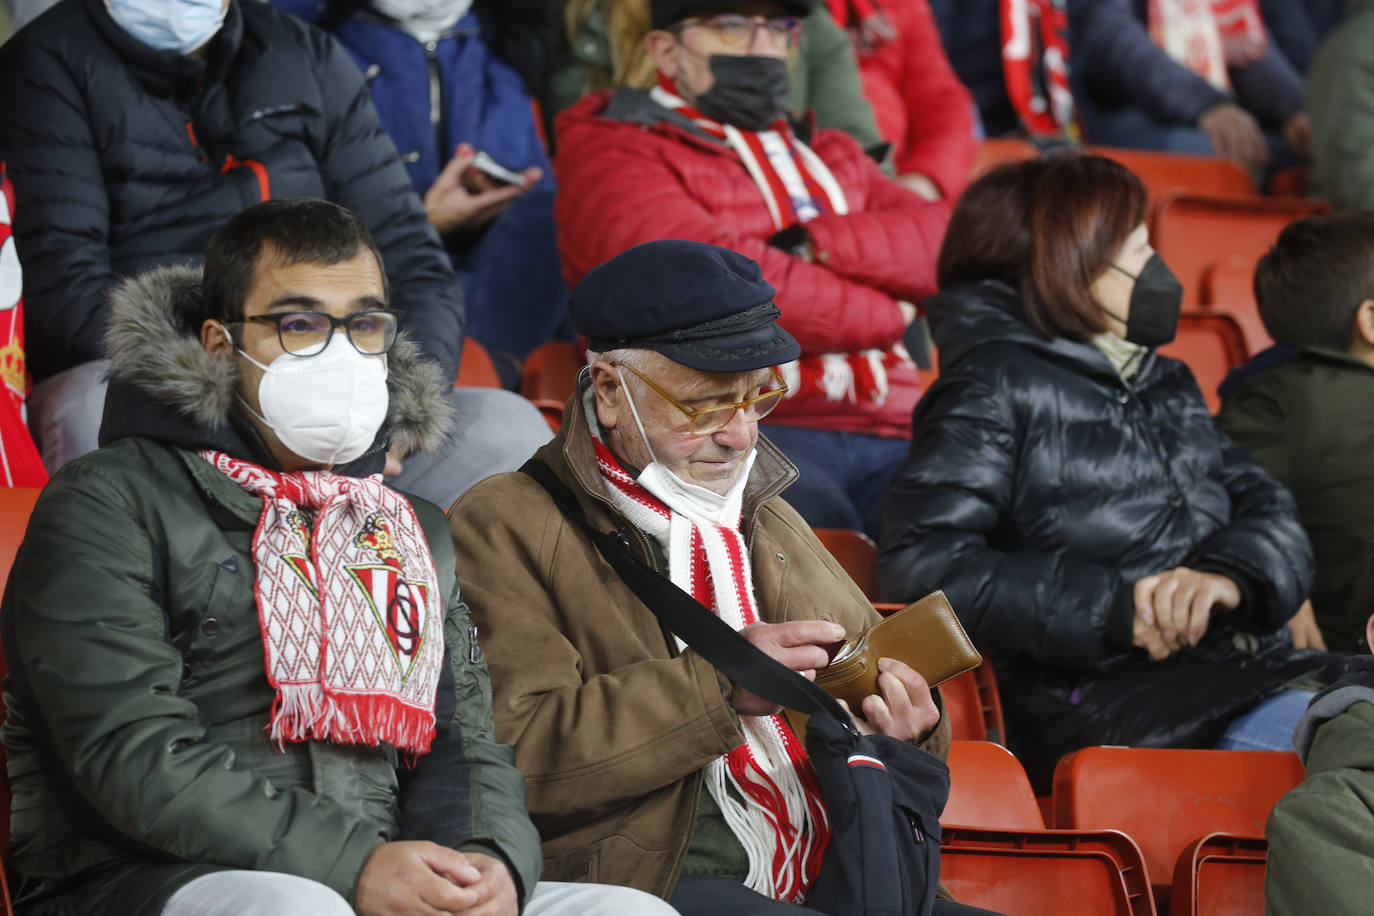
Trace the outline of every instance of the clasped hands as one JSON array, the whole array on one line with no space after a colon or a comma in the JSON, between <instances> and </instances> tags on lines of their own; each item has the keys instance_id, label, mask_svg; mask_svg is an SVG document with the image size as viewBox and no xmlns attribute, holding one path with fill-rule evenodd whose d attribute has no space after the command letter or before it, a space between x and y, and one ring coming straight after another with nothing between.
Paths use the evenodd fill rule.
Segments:
<instances>
[{"instance_id":1,"label":"clasped hands","mask_svg":"<svg viewBox=\"0 0 1374 916\"><path fill-rule=\"evenodd\" d=\"M1166 659L1186 647L1196 646L1207 630L1213 609L1234 610L1242 600L1239 588L1234 581L1222 575L1198 571L1187 567L1176 567L1138 580L1133 587L1135 610L1133 641L1136 646L1145 649L1154 662Z\"/></svg>"},{"instance_id":2,"label":"clasped hands","mask_svg":"<svg viewBox=\"0 0 1374 916\"><path fill-rule=\"evenodd\" d=\"M878 661L880 694L870 695L863 700L860 713L854 715L855 726L864 734L882 734L907 742L917 742L939 723L940 715L925 679L908 665L895 659L883 658ZM845 630L837 624L825 621L792 621L773 624L756 624L742 629L740 633L764 653L810 680L815 680L816 671L829 664L830 654L826 648L846 638ZM729 700L738 714L759 716L777 714L782 707L735 684Z\"/></svg>"},{"instance_id":3,"label":"clasped hands","mask_svg":"<svg viewBox=\"0 0 1374 916\"><path fill-rule=\"evenodd\" d=\"M504 862L486 854L459 851L427 841L399 841L386 843L376 848L366 862L359 878L355 896L355 909L359 916L446 916L451 913L466 916L517 916L518 897L513 880Z\"/></svg>"}]
</instances>

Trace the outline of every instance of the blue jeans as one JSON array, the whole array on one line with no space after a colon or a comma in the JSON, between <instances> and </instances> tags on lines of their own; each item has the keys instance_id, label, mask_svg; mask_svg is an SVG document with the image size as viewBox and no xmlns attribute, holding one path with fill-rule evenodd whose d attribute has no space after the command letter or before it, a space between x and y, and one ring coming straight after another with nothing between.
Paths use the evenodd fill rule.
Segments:
<instances>
[{"instance_id":1,"label":"blue jeans","mask_svg":"<svg viewBox=\"0 0 1374 916\"><path fill-rule=\"evenodd\" d=\"M844 528L862 531L876 539L880 527L882 504L895 473L907 456L910 444L906 438L889 438L859 433L849 433L765 423L764 433L799 469L801 478L784 492L783 497L814 528Z\"/></svg>"},{"instance_id":2,"label":"blue jeans","mask_svg":"<svg viewBox=\"0 0 1374 916\"><path fill-rule=\"evenodd\" d=\"M1288 751L1293 749L1292 734L1316 692L1312 690L1288 689L1263 700L1249 711L1232 720L1221 740L1216 744L1216 749Z\"/></svg>"},{"instance_id":3,"label":"blue jeans","mask_svg":"<svg viewBox=\"0 0 1374 916\"><path fill-rule=\"evenodd\" d=\"M537 186L516 199L488 226L474 246L453 255L455 271L464 295L467 320L466 332L491 352L505 383L515 360L522 360L535 348L554 339L570 339L574 336L567 308L568 294L557 250L552 188Z\"/></svg>"}]
</instances>

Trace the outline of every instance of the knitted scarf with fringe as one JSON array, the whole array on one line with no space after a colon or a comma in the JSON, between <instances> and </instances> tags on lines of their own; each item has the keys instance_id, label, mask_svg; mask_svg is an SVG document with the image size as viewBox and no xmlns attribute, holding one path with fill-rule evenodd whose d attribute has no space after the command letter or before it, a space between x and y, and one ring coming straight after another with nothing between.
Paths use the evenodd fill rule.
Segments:
<instances>
[{"instance_id":1,"label":"knitted scarf with fringe","mask_svg":"<svg viewBox=\"0 0 1374 916\"><path fill-rule=\"evenodd\" d=\"M748 854L749 868L745 883L753 890L776 899L800 903L819 873L822 857L831 835L819 784L801 741L781 716L740 717L746 742L707 766L704 782L732 831ZM612 504L626 519L666 547L670 579L737 630L760 621L754 598L747 545L737 526L718 526L665 505L627 473L600 439L594 437L597 459Z\"/></svg>"},{"instance_id":2,"label":"knitted scarf with fringe","mask_svg":"<svg viewBox=\"0 0 1374 916\"><path fill-rule=\"evenodd\" d=\"M727 143L737 154L762 195L776 230L807 222L825 213L844 215L850 212L843 190L821 158L795 136L785 118L779 118L765 131L744 130L709 118L677 96L671 82L660 73L659 84L650 91L652 100L689 118L704 132ZM905 347L897 341L887 348L838 353L810 354L777 367L788 386L786 413L805 413L807 400L844 401L856 405L867 400L881 406L889 393L888 370L898 366L915 367ZM782 306L784 324L787 318L785 302Z\"/></svg>"},{"instance_id":3,"label":"knitted scarf with fringe","mask_svg":"<svg viewBox=\"0 0 1374 916\"><path fill-rule=\"evenodd\" d=\"M268 680L276 690L268 731L273 742L323 740L344 744L388 744L413 753L427 753L435 733L434 703L443 657L443 604L433 559L419 522L408 500L384 485L380 474L360 479L321 471L281 473L207 449L199 456L264 503L252 541L256 596Z\"/></svg>"}]
</instances>

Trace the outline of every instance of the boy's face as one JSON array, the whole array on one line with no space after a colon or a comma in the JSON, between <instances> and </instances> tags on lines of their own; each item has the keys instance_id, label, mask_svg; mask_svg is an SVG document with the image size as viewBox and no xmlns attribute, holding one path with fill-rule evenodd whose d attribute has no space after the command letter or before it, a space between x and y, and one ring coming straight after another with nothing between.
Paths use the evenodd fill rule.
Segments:
<instances>
[{"instance_id":1,"label":"boy's face","mask_svg":"<svg viewBox=\"0 0 1374 916\"><path fill-rule=\"evenodd\" d=\"M1366 643L1370 648L1371 653L1374 654L1374 613L1367 619L1366 632Z\"/></svg>"}]
</instances>

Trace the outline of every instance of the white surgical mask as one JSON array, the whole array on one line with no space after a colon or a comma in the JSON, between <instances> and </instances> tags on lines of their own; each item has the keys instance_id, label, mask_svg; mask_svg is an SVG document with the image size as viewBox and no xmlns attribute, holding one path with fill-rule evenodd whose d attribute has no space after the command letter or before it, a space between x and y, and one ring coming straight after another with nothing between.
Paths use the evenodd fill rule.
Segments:
<instances>
[{"instance_id":1,"label":"white surgical mask","mask_svg":"<svg viewBox=\"0 0 1374 916\"><path fill-rule=\"evenodd\" d=\"M140 42L154 49L187 54L208 42L221 27L227 11L221 0L108 0L108 9L111 16L123 29Z\"/></svg>"},{"instance_id":2,"label":"white surgical mask","mask_svg":"<svg viewBox=\"0 0 1374 916\"><path fill-rule=\"evenodd\" d=\"M362 355L345 339L332 341L321 354L303 358L284 353L265 366L240 348L237 352L265 372L258 386L258 399L262 414L251 411L271 429L286 448L305 459L327 465L344 464L361 456L375 439L388 413L387 367L383 357Z\"/></svg>"},{"instance_id":3,"label":"white surgical mask","mask_svg":"<svg viewBox=\"0 0 1374 916\"><path fill-rule=\"evenodd\" d=\"M644 429L628 386L617 368L617 372L631 412L651 460L636 480L642 486L672 510L710 523L719 527L735 527L739 522L743 495L757 452L753 448L745 459L742 473L726 494L721 494L702 486L686 482L658 461Z\"/></svg>"}]
</instances>

